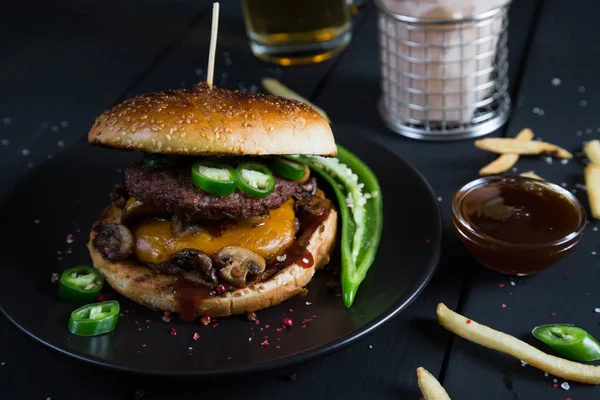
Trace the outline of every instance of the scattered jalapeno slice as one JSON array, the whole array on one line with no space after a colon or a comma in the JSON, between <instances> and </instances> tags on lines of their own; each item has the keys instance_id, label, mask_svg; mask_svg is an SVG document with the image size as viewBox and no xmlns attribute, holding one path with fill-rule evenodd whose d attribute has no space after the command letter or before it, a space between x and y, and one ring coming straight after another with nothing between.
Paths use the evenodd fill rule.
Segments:
<instances>
[{"instance_id":1,"label":"scattered jalapeno slice","mask_svg":"<svg viewBox=\"0 0 600 400\"><path fill-rule=\"evenodd\" d=\"M89 304L75 310L71 314L68 325L69 331L77 335L84 336L95 336L113 331L116 327L120 311L120 304L113 300L104 302Z\"/></svg>"},{"instance_id":2,"label":"scattered jalapeno slice","mask_svg":"<svg viewBox=\"0 0 600 400\"><path fill-rule=\"evenodd\" d=\"M288 159L277 157L271 159L269 164L274 173L282 177L290 180L299 181L305 176L306 172L306 165L300 162Z\"/></svg>"},{"instance_id":3,"label":"scattered jalapeno slice","mask_svg":"<svg viewBox=\"0 0 600 400\"><path fill-rule=\"evenodd\" d=\"M211 194L222 196L227 196L233 193L236 189L237 173L231 165L208 162L197 162L192 165L192 183L197 187Z\"/></svg>"},{"instance_id":4,"label":"scattered jalapeno slice","mask_svg":"<svg viewBox=\"0 0 600 400\"><path fill-rule=\"evenodd\" d=\"M567 358L578 361L594 361L600 359L600 343L592 336L584 330L569 324L549 324L535 327L532 332L533 336L549 346L558 353Z\"/></svg>"},{"instance_id":5,"label":"scattered jalapeno slice","mask_svg":"<svg viewBox=\"0 0 600 400\"><path fill-rule=\"evenodd\" d=\"M77 266L63 271L60 279L58 292L60 297L68 301L84 303L95 300L102 288L104 283L104 278L99 271L94 268L87 266Z\"/></svg>"},{"instance_id":6,"label":"scattered jalapeno slice","mask_svg":"<svg viewBox=\"0 0 600 400\"><path fill-rule=\"evenodd\" d=\"M239 164L237 171L238 178L237 187L245 193L254 198L264 198L274 191L275 181L271 170L261 163L251 162Z\"/></svg>"}]
</instances>

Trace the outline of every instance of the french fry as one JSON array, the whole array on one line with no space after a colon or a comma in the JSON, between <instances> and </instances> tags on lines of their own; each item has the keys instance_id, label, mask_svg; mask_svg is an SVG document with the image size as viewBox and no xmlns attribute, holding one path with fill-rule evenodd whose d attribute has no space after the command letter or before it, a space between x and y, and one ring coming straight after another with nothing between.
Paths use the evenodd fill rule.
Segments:
<instances>
[{"instance_id":1,"label":"french fry","mask_svg":"<svg viewBox=\"0 0 600 400\"><path fill-rule=\"evenodd\" d=\"M600 164L591 164L586 167L584 172L586 185L587 188L588 198L592 216L596 219L600 220Z\"/></svg>"},{"instance_id":2,"label":"french fry","mask_svg":"<svg viewBox=\"0 0 600 400\"><path fill-rule=\"evenodd\" d=\"M516 164L519 158L519 155L515 153L509 153L501 155L495 160L483 167L479 172L480 176L500 174L507 171ZM524 142L531 141L534 137L534 133L528 128L524 129L516 135L515 140Z\"/></svg>"},{"instance_id":3,"label":"french fry","mask_svg":"<svg viewBox=\"0 0 600 400\"><path fill-rule=\"evenodd\" d=\"M465 339L488 348L508 354L556 377L588 384L600 384L600 366L587 365L567 360L547 354L514 337L480 324L448 309L444 304L440 303L437 307L437 315L440 324L448 330Z\"/></svg>"},{"instance_id":4,"label":"french fry","mask_svg":"<svg viewBox=\"0 0 600 400\"><path fill-rule=\"evenodd\" d=\"M528 171L528 172L521 173L520 176L530 178L542 180L544 180L543 178L536 174L532 171Z\"/></svg>"},{"instance_id":5,"label":"french fry","mask_svg":"<svg viewBox=\"0 0 600 400\"><path fill-rule=\"evenodd\" d=\"M418 385L425 399L426 400L451 400L449 396L443 387L433 375L420 366L417 370Z\"/></svg>"},{"instance_id":6,"label":"french fry","mask_svg":"<svg viewBox=\"0 0 600 400\"><path fill-rule=\"evenodd\" d=\"M517 140L513 138L488 138L475 141L475 145L479 148L485 150L501 154L512 153L527 155L532 155L546 153L555 157L569 159L573 157L571 153L566 150L548 142L536 141L529 141L525 142Z\"/></svg>"},{"instance_id":7,"label":"french fry","mask_svg":"<svg viewBox=\"0 0 600 400\"><path fill-rule=\"evenodd\" d=\"M600 140L595 139L589 142L585 145L583 149L586 155L590 161L594 164L600 164Z\"/></svg>"},{"instance_id":8,"label":"french fry","mask_svg":"<svg viewBox=\"0 0 600 400\"><path fill-rule=\"evenodd\" d=\"M325 111L312 103L281 83L277 80L272 78L263 78L261 81L264 88L271 94L282 97L302 102L312 107L320 114L330 123L332 123Z\"/></svg>"}]
</instances>

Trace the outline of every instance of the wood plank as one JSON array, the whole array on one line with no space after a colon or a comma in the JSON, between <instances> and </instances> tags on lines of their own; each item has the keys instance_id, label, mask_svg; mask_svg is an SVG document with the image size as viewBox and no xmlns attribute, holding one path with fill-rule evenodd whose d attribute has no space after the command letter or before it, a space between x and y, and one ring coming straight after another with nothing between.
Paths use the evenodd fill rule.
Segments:
<instances>
[{"instance_id":1,"label":"wood plank","mask_svg":"<svg viewBox=\"0 0 600 400\"><path fill-rule=\"evenodd\" d=\"M575 152L580 152L582 141L600 137L597 108L600 103L600 87L597 77L597 65L600 58L600 48L589 44L592 37L596 37L596 16L600 10L600 5L595 2L566 2L558 0L545 1L520 89L521 95L508 128L508 135L513 136L522 128L529 127L540 137ZM573 253L550 269L537 275L511 280L507 277L490 271L481 266L473 266L469 280L470 286L465 299L464 313L473 319L511 334L547 351L546 347L532 338L530 332L533 326L550 323L571 323L581 327L598 336L600 316L592 311L600 305L598 286L600 278L600 223L592 222L587 228L583 240ZM552 377L544 377L544 373L530 367L522 367L518 361L457 339L454 344L446 375L445 385L454 397L498 399L522 398L564 399L568 397L579 400L600 398L600 388L572 383L569 392L554 387ZM587 205L586 192L576 186L583 183L583 164L580 156L565 165L555 160L549 165L543 157L529 157L518 161L518 172L532 170L549 180L576 191L576 196ZM484 390L475 382L486 382Z\"/></svg>"},{"instance_id":2,"label":"wood plank","mask_svg":"<svg viewBox=\"0 0 600 400\"><path fill-rule=\"evenodd\" d=\"M2 58L0 65L0 84L3 94L0 99L0 155L3 169L10 167L10 174L4 174L0 180L0 191L4 191L26 173L29 169L38 165L64 147L86 134L95 117L112 104L161 52L177 39L199 15L203 5L194 1L179 1L168 7L160 0L122 2L115 0L98 2L72 2L68 1L31 3L17 2L3 10L0 31Z\"/></svg>"},{"instance_id":3,"label":"wood plank","mask_svg":"<svg viewBox=\"0 0 600 400\"><path fill-rule=\"evenodd\" d=\"M380 119L376 106L380 94L379 49L377 41L377 23L374 12L366 23L365 32L360 36L320 91L312 100L325 109L334 122L363 127L377 140L383 143L414 164L432 185L439 198L445 225L443 259L438 271L425 291L409 309L373 335L372 343L384 347L377 362L386 371L390 370L397 371L394 383L385 383L401 389L395 394L402 398L419 398L417 392L412 393L416 387L415 368L420 365L439 376L444 366L444 352L452 337L436 325L435 318L435 304L442 301L455 307L459 304L466 272L476 265L453 233L450 222L452 197L461 186L477 176L477 170L487 162L489 156L484 152L476 151L471 141L435 143L405 139L388 130ZM510 87L511 95L515 95L518 84L517 79L526 49L527 40L535 15L535 5L531 2L514 2L509 16L515 22L510 26L509 45L510 78L513 82ZM373 398L392 398L389 387L379 381L366 384ZM347 383L361 379L365 375L351 369L347 374ZM349 369L342 358L337 363L337 368ZM397 342L391 331L401 333L403 341ZM491 135L503 135L503 128ZM456 397L461 398L458 390Z\"/></svg>"}]
</instances>

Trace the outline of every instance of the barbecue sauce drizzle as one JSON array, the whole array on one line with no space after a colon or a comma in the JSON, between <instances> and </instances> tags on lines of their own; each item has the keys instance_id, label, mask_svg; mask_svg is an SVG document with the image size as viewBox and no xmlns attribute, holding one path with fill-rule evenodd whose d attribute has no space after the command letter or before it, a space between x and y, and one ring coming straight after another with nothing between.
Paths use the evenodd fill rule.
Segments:
<instances>
[{"instance_id":1,"label":"barbecue sauce drizzle","mask_svg":"<svg viewBox=\"0 0 600 400\"><path fill-rule=\"evenodd\" d=\"M277 261L267 266L267 270L275 270L277 272L296 263L303 268L311 268L314 264L314 256L307 250L308 240L301 240L306 237L310 238L321 223L327 219L330 209L320 215L315 216L305 212L298 212L297 216L299 220L300 226L297 236L300 240L295 240L286 250L284 254L285 258L281 261ZM213 289L190 281L179 275L174 286L174 294L179 307L178 311L183 322L191 322L195 319L194 310L203 301L214 294Z\"/></svg>"}]
</instances>

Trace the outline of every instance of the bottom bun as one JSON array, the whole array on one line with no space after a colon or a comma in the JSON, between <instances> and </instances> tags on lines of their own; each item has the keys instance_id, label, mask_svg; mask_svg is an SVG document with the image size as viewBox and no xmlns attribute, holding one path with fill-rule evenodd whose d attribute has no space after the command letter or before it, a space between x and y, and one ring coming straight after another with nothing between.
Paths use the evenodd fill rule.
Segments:
<instances>
[{"instance_id":1,"label":"bottom bun","mask_svg":"<svg viewBox=\"0 0 600 400\"><path fill-rule=\"evenodd\" d=\"M230 291L218 296L212 296L195 305L194 316L199 317L207 315L215 317L252 312L275 305L299 293L311 280L316 270L328 263L335 241L337 225L337 214L332 208L329 215L316 229L311 238L307 247L314 259L314 265L308 269L294 264L282 270L268 280L263 282L252 284L247 287ZM92 230L88 247L94 266L100 271L112 288L124 296L140 304L156 310L174 312L178 312L179 306L174 294L174 288L177 277L158 273L137 261L111 262L95 249L92 243L94 235ZM115 218L120 220L120 210L111 204L104 212L104 222L115 222Z\"/></svg>"}]
</instances>

